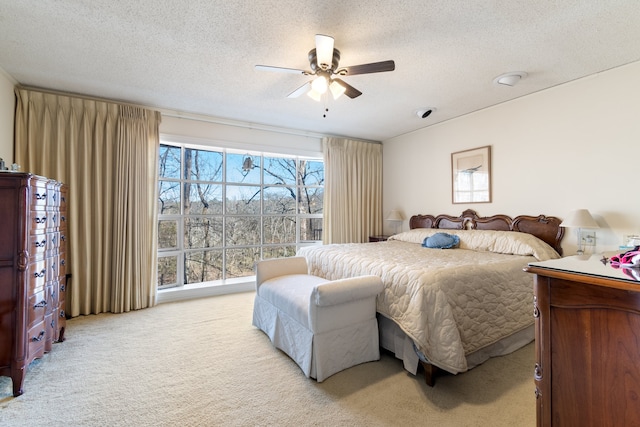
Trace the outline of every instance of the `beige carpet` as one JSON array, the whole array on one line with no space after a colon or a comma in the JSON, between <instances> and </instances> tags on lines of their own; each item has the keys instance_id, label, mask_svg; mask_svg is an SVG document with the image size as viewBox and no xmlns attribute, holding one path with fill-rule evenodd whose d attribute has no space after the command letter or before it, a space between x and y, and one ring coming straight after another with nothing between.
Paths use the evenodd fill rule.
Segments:
<instances>
[{"instance_id":1,"label":"beige carpet","mask_svg":"<svg viewBox=\"0 0 640 427\"><path fill-rule=\"evenodd\" d=\"M119 315L106 314L76 318L68 321L66 342L54 345L53 351L29 367L22 396L13 399L10 378L0 377L0 426L393 426L533 426L535 422L535 400L533 392L533 344L507 356L493 359L467 373L439 378L434 389L426 386L422 378L409 375L394 357L384 353L380 361L360 365L334 375L322 383L307 379L290 359L272 346L265 334L251 326L253 292L159 305L155 308Z\"/></svg>"}]
</instances>

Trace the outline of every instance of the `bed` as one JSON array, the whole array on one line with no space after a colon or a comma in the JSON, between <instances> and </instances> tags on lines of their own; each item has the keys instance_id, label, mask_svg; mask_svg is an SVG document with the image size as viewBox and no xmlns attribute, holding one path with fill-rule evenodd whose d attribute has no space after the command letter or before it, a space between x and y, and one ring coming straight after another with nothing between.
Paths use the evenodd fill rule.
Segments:
<instances>
[{"instance_id":1,"label":"bed","mask_svg":"<svg viewBox=\"0 0 640 427\"><path fill-rule=\"evenodd\" d=\"M559 258L562 252L560 244L563 236L560 219L543 215L510 217L506 215L480 217L474 210L467 210L457 217L446 215L415 215L409 219L410 230L393 235L386 242L321 245L301 248L297 253L307 259L311 273L331 280L373 273L383 278L384 288L377 301L381 347L392 352L403 361L405 369L415 375L419 366L423 367L427 383L433 385L437 374L442 370L455 374L467 371L491 357L510 353L532 341L534 337L532 308L533 288L531 276L522 270L529 262ZM449 239L455 235L459 243L454 249L423 248L426 238L442 237L444 232Z\"/></svg>"}]
</instances>

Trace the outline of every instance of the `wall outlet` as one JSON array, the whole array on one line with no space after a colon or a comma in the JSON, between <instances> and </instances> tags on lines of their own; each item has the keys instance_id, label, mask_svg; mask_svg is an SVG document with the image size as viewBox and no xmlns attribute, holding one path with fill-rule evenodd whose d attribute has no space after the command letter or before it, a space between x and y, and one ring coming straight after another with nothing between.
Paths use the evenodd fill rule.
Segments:
<instances>
[{"instance_id":1,"label":"wall outlet","mask_svg":"<svg viewBox=\"0 0 640 427\"><path fill-rule=\"evenodd\" d=\"M586 246L595 246L596 238L595 239L595 234L588 234L583 236L583 245Z\"/></svg>"}]
</instances>

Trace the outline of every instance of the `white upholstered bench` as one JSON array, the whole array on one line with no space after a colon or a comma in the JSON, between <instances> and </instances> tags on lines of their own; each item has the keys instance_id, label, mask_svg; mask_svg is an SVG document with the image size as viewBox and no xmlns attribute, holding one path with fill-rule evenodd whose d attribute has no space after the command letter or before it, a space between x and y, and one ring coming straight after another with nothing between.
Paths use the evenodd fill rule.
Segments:
<instances>
[{"instance_id":1,"label":"white upholstered bench","mask_svg":"<svg viewBox=\"0 0 640 427\"><path fill-rule=\"evenodd\" d=\"M382 280L377 276L364 276L332 281L308 274L308 268L304 256L264 260L256 263L256 292L253 314L253 325L265 332L275 346L290 356L299 366L307 377L315 378L319 382L338 372L358 364L380 359L378 328L376 317L376 295L382 291Z\"/></svg>"}]
</instances>

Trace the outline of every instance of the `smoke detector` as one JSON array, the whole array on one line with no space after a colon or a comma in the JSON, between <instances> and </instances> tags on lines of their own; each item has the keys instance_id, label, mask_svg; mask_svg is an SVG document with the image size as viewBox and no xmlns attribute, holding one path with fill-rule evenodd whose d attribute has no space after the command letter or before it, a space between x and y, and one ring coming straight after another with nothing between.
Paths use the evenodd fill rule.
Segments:
<instances>
[{"instance_id":1,"label":"smoke detector","mask_svg":"<svg viewBox=\"0 0 640 427\"><path fill-rule=\"evenodd\" d=\"M494 83L500 85L513 87L522 79L528 76L527 72L519 71L517 72L511 72L503 74L497 77L493 81Z\"/></svg>"}]
</instances>

